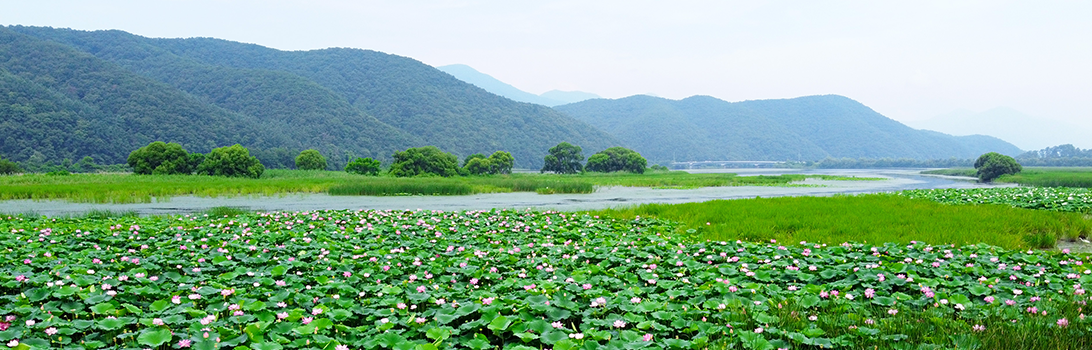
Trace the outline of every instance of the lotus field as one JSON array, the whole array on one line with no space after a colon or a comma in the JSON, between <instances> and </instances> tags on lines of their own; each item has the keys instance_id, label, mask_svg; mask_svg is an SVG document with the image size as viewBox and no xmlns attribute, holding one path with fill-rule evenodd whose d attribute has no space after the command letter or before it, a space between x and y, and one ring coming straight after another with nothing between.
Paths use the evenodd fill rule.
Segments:
<instances>
[{"instance_id":1,"label":"lotus field","mask_svg":"<svg viewBox=\"0 0 1092 350\"><path fill-rule=\"evenodd\" d=\"M935 246L919 242L897 245L715 242L677 234L673 223L647 218L621 221L571 213L496 210L457 212L419 211L333 211L255 213L228 217L193 216L53 219L18 217L0 217L0 255L0 347L26 348L293 349L608 349L735 348L739 349L890 348L1078 349L1092 347L1092 320L1086 320L1088 295L1083 286L1092 285L1092 262L1087 255L1039 251L1008 251L987 246Z\"/></svg>"},{"instance_id":2,"label":"lotus field","mask_svg":"<svg viewBox=\"0 0 1092 350\"><path fill-rule=\"evenodd\" d=\"M1007 205L1019 208L1072 212L1092 213L1092 189L1085 188L1047 187L994 187L992 188L915 190L902 191L897 193L912 198L922 198L949 204L996 204Z\"/></svg>"}]
</instances>

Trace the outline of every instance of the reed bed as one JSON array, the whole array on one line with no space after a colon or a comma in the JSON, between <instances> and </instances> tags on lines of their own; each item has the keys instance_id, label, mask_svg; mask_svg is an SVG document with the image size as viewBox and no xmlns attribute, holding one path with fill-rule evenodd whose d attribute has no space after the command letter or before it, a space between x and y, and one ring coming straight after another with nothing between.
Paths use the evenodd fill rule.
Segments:
<instances>
[{"instance_id":1,"label":"reed bed","mask_svg":"<svg viewBox=\"0 0 1092 350\"><path fill-rule=\"evenodd\" d=\"M932 244L949 244L962 245L983 243L1012 249L1053 248L1059 239L1071 240L1092 234L1092 222L1082 214L1020 209L998 205L950 206L927 200L907 198L889 194L851 196L758 198L737 200L717 200L699 203L671 204L651 204L599 211L595 214L618 218L653 217L680 222L698 236L709 240L728 240L797 242L802 241L836 244L847 242L875 243L920 241Z\"/></svg>"},{"instance_id":2,"label":"reed bed","mask_svg":"<svg viewBox=\"0 0 1092 350\"><path fill-rule=\"evenodd\" d=\"M733 174L693 174L677 171L642 174L614 173L591 173L571 175L541 174L519 174L446 178L435 177L397 178L386 176L364 176L332 171L267 170L260 179L216 177L193 175L135 175L123 173L103 174L77 174L58 176L35 174L0 176L0 200L61 200L86 203L146 203L171 197L188 195L212 197L222 196L277 195L292 193L328 193L334 195L463 195L479 193L514 192L534 192L542 194L567 193L592 193L597 186L620 186L666 188L693 188L723 186L794 186L794 182L810 178L830 180L875 180L868 178L850 178L814 175L740 176Z\"/></svg>"},{"instance_id":3,"label":"reed bed","mask_svg":"<svg viewBox=\"0 0 1092 350\"><path fill-rule=\"evenodd\" d=\"M1025 168L1022 172L1012 175L1004 175L995 180L995 182L1011 183L1015 183L1026 186L1047 187L1069 187L1092 188L1092 168Z\"/></svg>"}]
</instances>

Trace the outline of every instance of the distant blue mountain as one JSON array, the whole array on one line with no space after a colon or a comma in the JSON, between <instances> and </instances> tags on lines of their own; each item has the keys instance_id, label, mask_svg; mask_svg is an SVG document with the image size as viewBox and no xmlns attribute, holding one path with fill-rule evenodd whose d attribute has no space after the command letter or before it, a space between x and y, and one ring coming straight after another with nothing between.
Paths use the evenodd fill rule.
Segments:
<instances>
[{"instance_id":1,"label":"distant blue mountain","mask_svg":"<svg viewBox=\"0 0 1092 350\"><path fill-rule=\"evenodd\" d=\"M564 91L554 90L538 95L523 91L509 84L503 82L487 74L482 73L469 66L461 64L446 65L436 68L451 75L458 79L476 86L491 93L508 98L515 101L531 103L553 107L560 105L578 102L599 97L595 94L577 91Z\"/></svg>"},{"instance_id":2,"label":"distant blue mountain","mask_svg":"<svg viewBox=\"0 0 1092 350\"><path fill-rule=\"evenodd\" d=\"M693 96L679 101L643 95L618 99L595 99L554 108L610 134L648 159L652 163L699 160L785 160L816 161L828 158L911 158L920 160L958 158L974 158L988 151L1017 156L1022 151L1016 146L990 136L953 136L937 132L913 129L878 113L857 101L838 95L812 96L788 99L729 102L706 96Z\"/></svg>"}]
</instances>

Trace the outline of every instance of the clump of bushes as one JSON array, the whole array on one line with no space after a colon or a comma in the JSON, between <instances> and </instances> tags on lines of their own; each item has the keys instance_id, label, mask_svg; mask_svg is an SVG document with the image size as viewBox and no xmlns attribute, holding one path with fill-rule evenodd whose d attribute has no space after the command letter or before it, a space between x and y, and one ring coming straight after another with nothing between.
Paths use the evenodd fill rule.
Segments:
<instances>
[{"instance_id":1,"label":"clump of bushes","mask_svg":"<svg viewBox=\"0 0 1092 350\"><path fill-rule=\"evenodd\" d=\"M379 174L381 165L380 161L374 159L370 158L357 158L346 165L345 170L346 172L350 173L375 176Z\"/></svg>"},{"instance_id":2,"label":"clump of bushes","mask_svg":"<svg viewBox=\"0 0 1092 350\"><path fill-rule=\"evenodd\" d=\"M22 172L22 169L16 163L6 159L0 158L0 174L7 175Z\"/></svg>"},{"instance_id":3,"label":"clump of bushes","mask_svg":"<svg viewBox=\"0 0 1092 350\"><path fill-rule=\"evenodd\" d=\"M467 157L463 167L467 173L474 175L501 174L510 174L514 163L514 158L509 152L501 151L497 151L487 158L482 154L473 154Z\"/></svg>"},{"instance_id":4,"label":"clump of bushes","mask_svg":"<svg viewBox=\"0 0 1092 350\"><path fill-rule=\"evenodd\" d=\"M327 166L327 162L325 157L318 151L314 149L309 149L301 152L295 159L295 164L298 169L305 170L324 170Z\"/></svg>"},{"instance_id":5,"label":"clump of bushes","mask_svg":"<svg viewBox=\"0 0 1092 350\"><path fill-rule=\"evenodd\" d=\"M238 144L231 146L213 149L208 155L187 152L180 144L155 141L148 145L132 152L126 161L133 169L135 174L156 175L180 174L188 175L193 173L220 176L231 176L259 178L265 169L256 157L251 156L248 149Z\"/></svg>"},{"instance_id":6,"label":"clump of bushes","mask_svg":"<svg viewBox=\"0 0 1092 350\"><path fill-rule=\"evenodd\" d=\"M989 152L979 157L975 162L974 166L977 171L977 177L983 182L990 182L1000 176L1015 174L1022 171L1022 167L1014 158L994 152Z\"/></svg>"},{"instance_id":7,"label":"clump of bushes","mask_svg":"<svg viewBox=\"0 0 1092 350\"><path fill-rule=\"evenodd\" d=\"M632 150L621 147L612 147L590 156L584 170L598 172L609 172L624 171L639 174L643 174L647 165L647 160L638 153Z\"/></svg>"}]
</instances>

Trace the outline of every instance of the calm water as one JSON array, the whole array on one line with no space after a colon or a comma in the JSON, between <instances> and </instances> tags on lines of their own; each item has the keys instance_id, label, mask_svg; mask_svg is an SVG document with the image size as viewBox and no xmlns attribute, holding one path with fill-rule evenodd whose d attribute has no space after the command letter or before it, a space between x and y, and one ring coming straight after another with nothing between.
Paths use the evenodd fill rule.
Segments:
<instances>
[{"instance_id":1,"label":"calm water","mask_svg":"<svg viewBox=\"0 0 1092 350\"><path fill-rule=\"evenodd\" d=\"M123 204L95 204L24 200L0 201L0 213L33 213L50 216L78 215L93 210L132 211L146 215L191 213L214 207L226 206L258 211L295 211L325 209L386 209L469 210L499 208L570 210L587 210L652 203L673 203L698 202L719 199L790 196L821 196L884 192L911 189L944 188L965 188L986 186L962 179L918 175L919 170L864 169L838 170L757 169L726 169L722 170L695 170L691 172L733 172L742 175L774 175L790 173L841 175L864 177L885 177L884 181L823 181L811 179L801 183L815 187L719 187L681 190L621 187L600 188L594 193L541 195L534 193L504 193L461 196L407 196L385 197L351 196L331 196L324 194L296 194L279 196L207 197L184 196L153 203Z\"/></svg>"}]
</instances>

